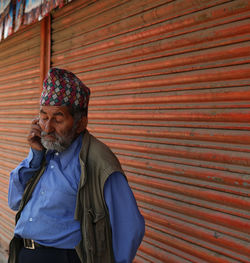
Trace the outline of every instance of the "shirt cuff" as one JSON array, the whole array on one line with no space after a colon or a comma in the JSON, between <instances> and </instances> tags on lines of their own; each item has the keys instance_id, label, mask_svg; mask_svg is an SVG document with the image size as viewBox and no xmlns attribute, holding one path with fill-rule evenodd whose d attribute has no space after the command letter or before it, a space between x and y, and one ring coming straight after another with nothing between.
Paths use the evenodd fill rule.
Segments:
<instances>
[{"instance_id":1,"label":"shirt cuff","mask_svg":"<svg viewBox=\"0 0 250 263\"><path fill-rule=\"evenodd\" d=\"M28 160L30 161L30 168L39 168L41 164L45 151L46 150L40 150L42 151L36 150L31 148L28 156Z\"/></svg>"}]
</instances>

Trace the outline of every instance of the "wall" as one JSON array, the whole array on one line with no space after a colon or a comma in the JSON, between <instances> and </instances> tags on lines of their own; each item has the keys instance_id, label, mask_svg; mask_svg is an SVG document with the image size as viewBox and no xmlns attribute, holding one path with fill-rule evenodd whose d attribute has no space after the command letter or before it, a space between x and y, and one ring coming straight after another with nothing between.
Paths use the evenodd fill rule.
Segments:
<instances>
[{"instance_id":1,"label":"wall","mask_svg":"<svg viewBox=\"0 0 250 263\"><path fill-rule=\"evenodd\" d=\"M47 53L53 66L61 67L74 71L90 88L92 93L89 110L89 128L92 133L109 145L119 158L127 175L141 211L146 219L146 235L134 262L224 262L248 262L249 221L250 127L250 73L249 62L250 32L249 21L250 5L248 1L235 0L195 1L169 1L165 0L121 1L104 0L102 1L75 1L64 8L53 13L51 21L51 54ZM6 187L8 174L2 172L0 176L4 193L1 200L5 204L7 193ZM0 109L0 121L6 119L1 113L5 111ZM16 164L16 159L6 171ZM6 220L13 215L9 211Z\"/></svg>"}]
</instances>

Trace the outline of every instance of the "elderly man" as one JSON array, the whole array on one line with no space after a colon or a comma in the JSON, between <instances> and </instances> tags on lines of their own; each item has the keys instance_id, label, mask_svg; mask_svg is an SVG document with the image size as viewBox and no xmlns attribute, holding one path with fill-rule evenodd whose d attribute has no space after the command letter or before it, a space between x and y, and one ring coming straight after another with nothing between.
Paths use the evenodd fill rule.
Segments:
<instances>
[{"instance_id":1,"label":"elderly man","mask_svg":"<svg viewBox=\"0 0 250 263\"><path fill-rule=\"evenodd\" d=\"M11 172L9 188L9 206L14 210L18 210L13 238L10 244L10 250L9 263L93 263L132 262L144 234L144 220L139 211L135 200L122 169L118 160L108 147L90 134L86 128L87 124L87 114L90 91L73 73L62 69L51 68L44 82L40 103L40 117L33 120L28 138L30 149L28 157L20 163L18 167Z\"/></svg>"}]
</instances>

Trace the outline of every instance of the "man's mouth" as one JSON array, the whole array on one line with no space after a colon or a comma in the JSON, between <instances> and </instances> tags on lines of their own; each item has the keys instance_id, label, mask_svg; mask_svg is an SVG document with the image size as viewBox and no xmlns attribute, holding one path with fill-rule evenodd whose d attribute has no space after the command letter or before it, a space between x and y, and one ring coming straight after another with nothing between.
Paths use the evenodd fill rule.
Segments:
<instances>
[{"instance_id":1,"label":"man's mouth","mask_svg":"<svg viewBox=\"0 0 250 263\"><path fill-rule=\"evenodd\" d=\"M55 141L56 139L56 138L55 134L46 134L42 135L43 138L50 141Z\"/></svg>"}]
</instances>

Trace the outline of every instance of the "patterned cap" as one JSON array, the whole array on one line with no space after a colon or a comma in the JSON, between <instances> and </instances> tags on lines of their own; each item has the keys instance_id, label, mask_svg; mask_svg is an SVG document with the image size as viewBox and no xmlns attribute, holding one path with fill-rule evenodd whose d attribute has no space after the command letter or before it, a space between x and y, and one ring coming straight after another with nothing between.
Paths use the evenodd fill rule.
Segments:
<instances>
[{"instance_id":1,"label":"patterned cap","mask_svg":"<svg viewBox=\"0 0 250 263\"><path fill-rule=\"evenodd\" d=\"M84 85L79 78L74 75L73 73L63 69L51 68L48 73L43 83L43 89L40 101L40 105L45 106L70 106L74 108L79 110L86 111L88 107L90 92L89 88Z\"/></svg>"}]
</instances>

